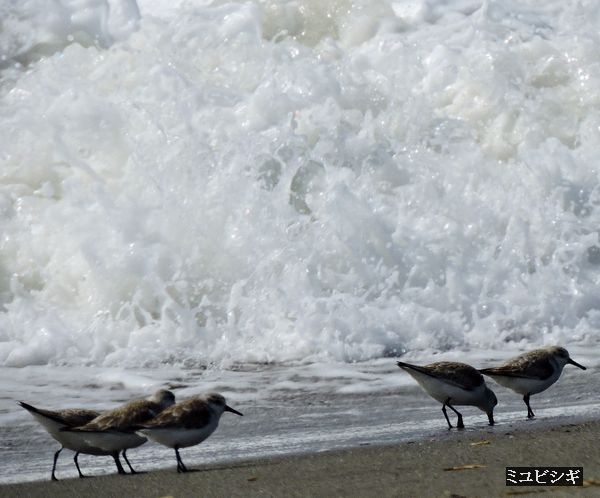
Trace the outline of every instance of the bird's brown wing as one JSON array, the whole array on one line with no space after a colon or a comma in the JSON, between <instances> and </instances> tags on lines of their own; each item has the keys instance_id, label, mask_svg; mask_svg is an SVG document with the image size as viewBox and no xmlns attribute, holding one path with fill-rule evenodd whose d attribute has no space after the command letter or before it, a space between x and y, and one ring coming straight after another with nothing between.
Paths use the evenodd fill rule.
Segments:
<instances>
[{"instance_id":1,"label":"bird's brown wing","mask_svg":"<svg viewBox=\"0 0 600 498\"><path fill-rule=\"evenodd\" d=\"M548 378L554 373L554 369L548 357L542 356L522 355L498 367L488 368L480 370L481 373L492 376L499 376L523 378L531 378L544 380Z\"/></svg>"},{"instance_id":2,"label":"bird's brown wing","mask_svg":"<svg viewBox=\"0 0 600 498\"><path fill-rule=\"evenodd\" d=\"M445 380L445 381L467 390L473 390L482 385L484 382L482 375L474 368L466 364L455 362L439 362L428 365L436 377Z\"/></svg>"},{"instance_id":3,"label":"bird's brown wing","mask_svg":"<svg viewBox=\"0 0 600 498\"><path fill-rule=\"evenodd\" d=\"M88 423L100 415L100 412L94 410L80 409L75 408L73 409L69 409L61 410L59 414L65 425L72 427L82 426Z\"/></svg>"},{"instance_id":4,"label":"bird's brown wing","mask_svg":"<svg viewBox=\"0 0 600 498\"><path fill-rule=\"evenodd\" d=\"M74 408L54 411L35 407L24 402L21 401L17 403L22 407L30 412L39 414L67 427L74 427L84 425L100 415L100 412L93 410Z\"/></svg>"},{"instance_id":5,"label":"bird's brown wing","mask_svg":"<svg viewBox=\"0 0 600 498\"><path fill-rule=\"evenodd\" d=\"M413 370L467 390L473 390L483 384L484 380L481 374L474 368L466 364L455 362L438 362L423 366L412 365L407 363L398 362L398 366L406 370Z\"/></svg>"},{"instance_id":6,"label":"bird's brown wing","mask_svg":"<svg viewBox=\"0 0 600 498\"><path fill-rule=\"evenodd\" d=\"M131 426L142 424L157 415L160 411L160 407L157 403L147 400L135 400L113 410L104 413L85 425L77 429L80 431L105 431L109 430L124 431L129 430Z\"/></svg>"},{"instance_id":7,"label":"bird's brown wing","mask_svg":"<svg viewBox=\"0 0 600 498\"><path fill-rule=\"evenodd\" d=\"M190 399L172 406L163 411L153 419L143 425L144 428L159 428L180 427L188 429L202 428L210 422L211 418L211 412L207 402L202 399Z\"/></svg>"}]
</instances>

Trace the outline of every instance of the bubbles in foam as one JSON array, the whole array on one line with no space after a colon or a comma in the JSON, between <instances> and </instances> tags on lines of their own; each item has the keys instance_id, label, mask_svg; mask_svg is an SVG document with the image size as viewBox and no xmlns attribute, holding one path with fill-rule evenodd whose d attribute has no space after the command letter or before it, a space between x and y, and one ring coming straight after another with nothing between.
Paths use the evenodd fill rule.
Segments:
<instances>
[{"instance_id":1,"label":"bubbles in foam","mask_svg":"<svg viewBox=\"0 0 600 498\"><path fill-rule=\"evenodd\" d=\"M335 0L327 2L323 2L316 0L293 0L289 1L269 0L259 0L258 4L261 8L263 22L262 27L264 35L267 39L279 40L291 38L304 44L315 45L327 37L335 38L339 44L345 47L355 46L369 39L381 30L401 29L402 23L395 15L390 4L384 0L366 1Z\"/></svg>"},{"instance_id":2,"label":"bubbles in foam","mask_svg":"<svg viewBox=\"0 0 600 498\"><path fill-rule=\"evenodd\" d=\"M1 29L0 34L0 69L12 63L26 64L62 50L74 42L84 46L95 45L106 48L115 41L126 38L138 27L139 11L135 0L57 0L50 2L43 0L9 0L0 6Z\"/></svg>"},{"instance_id":3,"label":"bubbles in foam","mask_svg":"<svg viewBox=\"0 0 600 498\"><path fill-rule=\"evenodd\" d=\"M367 359L406 349L495 348L510 340L523 345L553 341L596 345L600 326L597 156L598 36L591 7L551 2L541 8L532 3L468 2L279 2L179 4L170 9L157 2L140 2L141 23L135 3L121 2L121 21L111 26L102 9L109 3L96 1L86 11L85 31L107 43L86 43L61 27L59 48L28 59L28 70L3 69L0 90L0 364L19 366L49 362L109 365L152 365L167 361L212 362ZM43 11L32 7L20 22L36 25ZM30 41L8 55L29 54L36 42ZM75 22L71 14L56 25Z\"/></svg>"}]
</instances>

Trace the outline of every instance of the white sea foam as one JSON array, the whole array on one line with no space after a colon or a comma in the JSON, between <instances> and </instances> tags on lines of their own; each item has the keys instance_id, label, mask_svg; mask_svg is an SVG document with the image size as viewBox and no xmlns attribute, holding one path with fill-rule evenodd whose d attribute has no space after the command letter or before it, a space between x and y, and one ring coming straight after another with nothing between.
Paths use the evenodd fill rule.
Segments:
<instances>
[{"instance_id":1,"label":"white sea foam","mask_svg":"<svg viewBox=\"0 0 600 498\"><path fill-rule=\"evenodd\" d=\"M62 51L69 45L75 43L84 46L96 46L106 48L116 41L126 38L138 27L139 12L136 0L56 0L49 2L45 0L5 0L0 5L0 67L5 67L12 63L17 63L26 65L43 57Z\"/></svg>"},{"instance_id":2,"label":"white sea foam","mask_svg":"<svg viewBox=\"0 0 600 498\"><path fill-rule=\"evenodd\" d=\"M598 10L594 2L418 1L334 1L176 2L109 0L54 1L50 10L33 1L2 3L0 87L0 365L21 366L52 363L110 366L151 366L172 361L192 364L336 360L349 361L393 355L406 350L489 349L550 343L598 345L600 321L600 188L597 161L600 139L600 68Z\"/></svg>"}]
</instances>

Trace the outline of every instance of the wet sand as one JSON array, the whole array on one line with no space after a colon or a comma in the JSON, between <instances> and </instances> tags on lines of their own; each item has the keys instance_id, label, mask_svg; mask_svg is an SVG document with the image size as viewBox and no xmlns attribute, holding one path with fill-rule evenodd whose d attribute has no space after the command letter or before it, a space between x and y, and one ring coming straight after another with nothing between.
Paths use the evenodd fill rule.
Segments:
<instances>
[{"instance_id":1,"label":"wet sand","mask_svg":"<svg viewBox=\"0 0 600 498\"><path fill-rule=\"evenodd\" d=\"M57 482L34 482L0 486L0 496L23 497L61 496L72 497L171 496L175 497L318 496L408 496L488 497L493 496L600 496L600 421L594 421L550 427L521 427L501 426L463 432L451 431L426 440L379 447L364 446L353 449L256 460L198 467L188 474L177 474L174 467L133 476L112 475L86 479L69 479ZM585 486L576 488L542 487L505 487L505 466L571 466L584 468ZM175 462L174 455L169 450L164 456ZM181 454L185 461L185 449Z\"/></svg>"}]
</instances>

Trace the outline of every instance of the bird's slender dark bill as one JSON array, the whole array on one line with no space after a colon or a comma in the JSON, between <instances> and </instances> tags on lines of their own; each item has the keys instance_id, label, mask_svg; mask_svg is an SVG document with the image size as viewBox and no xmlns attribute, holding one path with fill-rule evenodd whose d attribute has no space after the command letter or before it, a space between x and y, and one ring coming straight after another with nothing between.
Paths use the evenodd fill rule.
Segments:
<instances>
[{"instance_id":1,"label":"bird's slender dark bill","mask_svg":"<svg viewBox=\"0 0 600 498\"><path fill-rule=\"evenodd\" d=\"M587 368L582 365L569 358L568 363L578 367L579 368L583 370L587 370L585 369Z\"/></svg>"},{"instance_id":2,"label":"bird's slender dark bill","mask_svg":"<svg viewBox=\"0 0 600 498\"><path fill-rule=\"evenodd\" d=\"M243 416L243 414L236 410L232 408L227 405L226 405L224 409L226 411L227 411L231 412L240 416Z\"/></svg>"}]
</instances>

